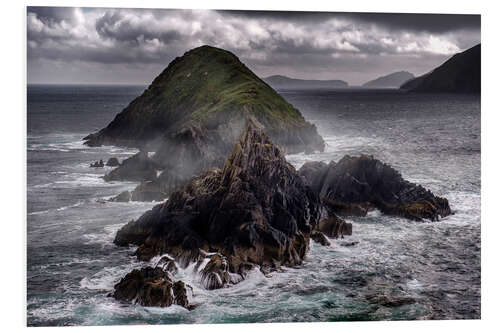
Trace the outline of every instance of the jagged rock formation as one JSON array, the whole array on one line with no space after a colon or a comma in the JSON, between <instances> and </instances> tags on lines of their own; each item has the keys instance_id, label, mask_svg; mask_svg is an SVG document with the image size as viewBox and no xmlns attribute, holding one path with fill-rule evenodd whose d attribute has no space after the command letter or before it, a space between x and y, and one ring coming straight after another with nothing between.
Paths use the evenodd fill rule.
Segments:
<instances>
[{"instance_id":1,"label":"jagged rock formation","mask_svg":"<svg viewBox=\"0 0 500 333\"><path fill-rule=\"evenodd\" d=\"M333 214L331 214L328 218L320 221L317 227L319 231L331 238L344 238L344 235L352 235L352 224L344 221L344 220Z\"/></svg>"},{"instance_id":2,"label":"jagged rock formation","mask_svg":"<svg viewBox=\"0 0 500 333\"><path fill-rule=\"evenodd\" d=\"M383 76L377 78L369 81L362 85L363 87L368 88L399 88L403 84L408 81L416 77L411 73L406 71L399 71Z\"/></svg>"},{"instance_id":3,"label":"jagged rock formation","mask_svg":"<svg viewBox=\"0 0 500 333\"><path fill-rule=\"evenodd\" d=\"M308 249L310 235L320 219L321 211L319 199L305 184L294 168L286 160L282 151L272 143L267 135L251 121L246 130L234 146L233 151L226 161L223 169L212 169L193 179L182 189L174 192L166 202L156 206L135 221L131 221L118 231L114 242L119 245L135 244L139 246L137 257L146 261L159 254L170 253L182 267L191 262L198 262L206 258L205 252L218 252L201 272L209 288L222 286L235 280L229 273L240 275L240 279L256 264L264 270L272 270L282 265L293 266L301 263Z\"/></svg>"},{"instance_id":4,"label":"jagged rock formation","mask_svg":"<svg viewBox=\"0 0 500 333\"><path fill-rule=\"evenodd\" d=\"M471 93L478 94L481 90L481 45L479 44L463 52L454 55L444 63L430 72L422 76L418 77L403 84L400 88L406 90L414 92L443 93Z\"/></svg>"},{"instance_id":5,"label":"jagged rock formation","mask_svg":"<svg viewBox=\"0 0 500 333\"><path fill-rule=\"evenodd\" d=\"M275 75L264 78L263 80L275 89L324 89L347 88L349 83L341 80L308 80L291 78L281 75Z\"/></svg>"},{"instance_id":6,"label":"jagged rock formation","mask_svg":"<svg viewBox=\"0 0 500 333\"><path fill-rule=\"evenodd\" d=\"M316 230L314 230L311 234L310 236L313 241L320 244L324 246L329 246L330 244L330 242L326 236L321 232Z\"/></svg>"},{"instance_id":7,"label":"jagged rock formation","mask_svg":"<svg viewBox=\"0 0 500 333\"><path fill-rule=\"evenodd\" d=\"M434 221L451 214L450 208L447 199L436 196L421 186L409 182L403 179L400 173L388 165L370 156L363 155L359 157L346 156L337 163L306 163L299 171L303 178L320 197L331 215L337 214L343 216L355 215L364 216L370 208L376 208L386 214L399 216L413 220L421 221L423 219Z\"/></svg>"},{"instance_id":8,"label":"jagged rock formation","mask_svg":"<svg viewBox=\"0 0 500 333\"><path fill-rule=\"evenodd\" d=\"M119 281L114 287L114 292L110 295L116 299L127 302L132 302L144 306L150 306L167 307L176 304L186 308L190 309L188 298L188 293L187 288L191 288L182 281L173 281L168 272L159 267L153 268L149 266L141 269L135 269Z\"/></svg>"},{"instance_id":9,"label":"jagged rock formation","mask_svg":"<svg viewBox=\"0 0 500 333\"><path fill-rule=\"evenodd\" d=\"M178 272L178 268L174 260L167 256L163 256L158 262L155 266L155 267L159 267L168 272L174 275Z\"/></svg>"},{"instance_id":10,"label":"jagged rock formation","mask_svg":"<svg viewBox=\"0 0 500 333\"><path fill-rule=\"evenodd\" d=\"M263 127L264 131L275 143L289 153L324 149L324 141L318 134L315 126L305 121L300 112L287 102L268 85L259 78L234 55L228 51L208 46L202 46L192 50L173 60L142 94L133 101L105 128L84 138L88 146L111 145L135 147L148 152L156 152L152 159L158 166L158 170L164 170L156 180L164 192L169 193L183 185L192 177L212 167L222 167L226 156L243 131L248 118L252 118ZM106 179L118 179L113 174ZM141 180L153 180L149 177Z\"/></svg>"}]
</instances>

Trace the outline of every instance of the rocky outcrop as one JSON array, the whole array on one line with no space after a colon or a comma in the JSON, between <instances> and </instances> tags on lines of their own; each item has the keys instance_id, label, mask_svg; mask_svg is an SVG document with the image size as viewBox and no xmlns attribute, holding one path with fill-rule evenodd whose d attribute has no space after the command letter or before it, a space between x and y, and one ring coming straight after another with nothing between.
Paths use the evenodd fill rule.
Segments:
<instances>
[{"instance_id":1,"label":"rocky outcrop","mask_svg":"<svg viewBox=\"0 0 500 333\"><path fill-rule=\"evenodd\" d=\"M157 170L161 168L158 164L148 157L147 153L141 151L129 158L124 160L121 165L114 169L104 176L104 181L121 181L125 180L130 181L151 181L156 180L157 176Z\"/></svg>"},{"instance_id":2,"label":"rocky outcrop","mask_svg":"<svg viewBox=\"0 0 500 333\"><path fill-rule=\"evenodd\" d=\"M242 280L242 276L238 274L232 273L229 270L229 265L226 258L222 254L217 253L210 256L208 263L203 268L200 272L201 276L201 281L204 288L209 290L221 288L230 284L236 284Z\"/></svg>"},{"instance_id":3,"label":"rocky outcrop","mask_svg":"<svg viewBox=\"0 0 500 333\"><path fill-rule=\"evenodd\" d=\"M115 167L120 165L119 160L115 157L111 157L111 159L110 157L106 163L106 166Z\"/></svg>"},{"instance_id":4,"label":"rocky outcrop","mask_svg":"<svg viewBox=\"0 0 500 333\"><path fill-rule=\"evenodd\" d=\"M166 202L156 206L135 221L131 221L117 232L115 243L119 245L134 244L139 246L137 257L147 260L158 254L167 253L172 256L182 265L205 258L204 252L217 252L220 256L212 256L202 272L208 288L220 287L233 280L226 273L238 274L242 277L256 264L265 270L274 269L282 265L293 266L301 263L308 249L310 235L320 218L321 210L319 199L305 184L294 168L286 160L283 153L256 124L250 121L248 127L236 144L223 169L212 169L193 179L182 189L174 192Z\"/></svg>"},{"instance_id":5,"label":"rocky outcrop","mask_svg":"<svg viewBox=\"0 0 500 333\"><path fill-rule=\"evenodd\" d=\"M167 256L163 256L158 262L155 267L159 267L168 272L174 275L178 272L178 268L173 259Z\"/></svg>"},{"instance_id":6,"label":"rocky outcrop","mask_svg":"<svg viewBox=\"0 0 500 333\"><path fill-rule=\"evenodd\" d=\"M330 244L330 242L326 236L321 232L316 230L314 230L311 234L310 236L313 241L320 244L324 246L329 246Z\"/></svg>"},{"instance_id":7,"label":"rocky outcrop","mask_svg":"<svg viewBox=\"0 0 500 333\"><path fill-rule=\"evenodd\" d=\"M364 216L369 209L376 208L383 213L420 221L424 219L435 221L452 213L447 199L436 196L421 186L404 180L399 172L371 156L363 155L359 157L346 156L337 163L323 164L306 164L301 168L300 172L314 191L321 197L323 203L329 211L330 215L337 214L343 216L355 215Z\"/></svg>"},{"instance_id":8,"label":"rocky outcrop","mask_svg":"<svg viewBox=\"0 0 500 333\"><path fill-rule=\"evenodd\" d=\"M318 224L317 229L324 234L331 238L344 238L344 235L352 235L352 224L347 222L340 218L332 214L332 215L325 219L321 220Z\"/></svg>"},{"instance_id":9,"label":"rocky outcrop","mask_svg":"<svg viewBox=\"0 0 500 333\"><path fill-rule=\"evenodd\" d=\"M104 167L104 163L103 160L101 160L90 164L90 167L99 168L100 168Z\"/></svg>"},{"instance_id":10,"label":"rocky outcrop","mask_svg":"<svg viewBox=\"0 0 500 333\"><path fill-rule=\"evenodd\" d=\"M105 128L84 138L86 144L90 146L111 145L133 147L156 153L151 159L164 171L156 180L152 172L136 175L129 179L121 166L111 172L106 179L113 180L155 181L162 192L168 195L185 184L194 176L198 176L209 168L215 167L222 168L226 157L244 130L248 117L261 125L265 133L278 145L288 153L320 151L324 150L324 141L318 134L315 126L305 121L301 113L258 77L233 54L224 50L208 46L202 46L188 52L172 61L142 94L133 101Z\"/></svg>"},{"instance_id":11,"label":"rocky outcrop","mask_svg":"<svg viewBox=\"0 0 500 333\"><path fill-rule=\"evenodd\" d=\"M122 192L118 195L110 199L109 200L109 201L114 202L129 202L131 199L131 192L129 191L125 191L123 192Z\"/></svg>"},{"instance_id":12,"label":"rocky outcrop","mask_svg":"<svg viewBox=\"0 0 500 333\"><path fill-rule=\"evenodd\" d=\"M119 281L114 287L114 292L110 295L118 300L135 303L144 306L150 306L167 307L174 304L179 305L189 310L190 308L188 297L188 286L182 281L173 281L168 272L159 267L153 268L149 266L141 269L135 269Z\"/></svg>"}]
</instances>

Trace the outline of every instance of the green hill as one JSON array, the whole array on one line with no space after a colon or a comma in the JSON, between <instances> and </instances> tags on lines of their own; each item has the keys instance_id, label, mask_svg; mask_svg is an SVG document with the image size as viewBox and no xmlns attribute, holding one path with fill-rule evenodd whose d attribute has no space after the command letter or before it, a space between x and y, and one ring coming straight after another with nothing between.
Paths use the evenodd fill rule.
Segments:
<instances>
[{"instance_id":1,"label":"green hill","mask_svg":"<svg viewBox=\"0 0 500 333\"><path fill-rule=\"evenodd\" d=\"M85 138L86 144L93 146L106 144L139 147L161 140L193 126L206 130L212 130L221 125L231 124L228 133L218 132L232 145L240 135L246 119L251 116L264 126L266 132L277 143L289 151L299 151L309 149L322 149L324 144L313 126L305 121L301 113L258 77L249 69L232 53L221 49L208 46L201 46L190 51L172 61L167 67L138 98L133 101L104 129Z\"/></svg>"},{"instance_id":2,"label":"green hill","mask_svg":"<svg viewBox=\"0 0 500 333\"><path fill-rule=\"evenodd\" d=\"M220 167L250 120L262 129L278 145L287 153L308 152L324 149L324 141L318 134L315 126L305 121L301 113L258 77L233 54L224 50L208 46L203 46L194 49L173 60L142 94L134 100L105 128L84 138L88 146L110 145L135 147L147 152L155 152L152 161L141 155L123 164L106 175L105 179L137 180L137 175L145 174L149 177L140 180L148 181L137 188L132 195L124 195L120 197L136 200L160 200L195 176L211 167ZM150 165L157 169L157 176L152 178L150 170L143 167Z\"/></svg>"}]
</instances>

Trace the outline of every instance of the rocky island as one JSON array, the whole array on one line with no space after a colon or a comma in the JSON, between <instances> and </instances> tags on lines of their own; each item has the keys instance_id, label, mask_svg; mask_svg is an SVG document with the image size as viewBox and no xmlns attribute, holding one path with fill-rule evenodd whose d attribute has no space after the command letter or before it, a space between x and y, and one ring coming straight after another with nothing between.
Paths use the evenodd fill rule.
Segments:
<instances>
[{"instance_id":1,"label":"rocky island","mask_svg":"<svg viewBox=\"0 0 500 333\"><path fill-rule=\"evenodd\" d=\"M412 73L405 71L399 71L393 73L376 78L367 82L362 85L365 88L399 88L403 84L408 81L413 79L416 77Z\"/></svg>"},{"instance_id":2,"label":"rocky island","mask_svg":"<svg viewBox=\"0 0 500 333\"><path fill-rule=\"evenodd\" d=\"M149 265L132 271L119 281L110 295L119 300L147 306L169 306L175 304L191 310L188 296L192 290L190 286L174 278L179 268L193 267L205 289L215 289L227 287L245 280L251 270L258 269L266 274L284 267L301 265L308 252L310 241L329 247L332 240L353 234L352 224L342 218L353 215L364 216L371 209L417 221L435 221L452 213L447 200L436 196L422 187L404 180L396 170L371 156L345 157L337 162L308 162L297 171L285 158L286 153L322 151L325 144L313 125L305 121L302 115L269 86L258 78L231 53L217 48L204 46L187 52L182 58L176 58L142 95L135 100L104 129L85 138L87 145L119 145L139 148L139 153L121 162L115 159L108 163L117 167L104 176L105 181L135 180L141 182L134 191L119 194L112 201L144 200L149 201L168 199L123 226L116 234L114 243L119 246L136 245L135 256Z\"/></svg>"},{"instance_id":3,"label":"rocky island","mask_svg":"<svg viewBox=\"0 0 500 333\"><path fill-rule=\"evenodd\" d=\"M90 146L113 145L139 148L143 153L135 158L140 170L144 173L144 177L137 178L138 174L124 171L127 160L111 175L107 175L106 180L138 180L152 182L141 187L150 190L154 188L157 194L153 199L161 200L192 177L211 167L222 167L225 158L245 128L246 119L251 117L262 126L271 139L288 153L323 151L325 142L318 134L315 126L307 122L298 110L291 105L249 69L233 53L210 46L200 46L173 60L142 94L134 100L105 128L84 138L85 144ZM136 198L152 199L152 195L140 196L138 187ZM155 152L150 159L145 152ZM158 177L151 172L152 168L158 171ZM123 198L131 197L123 194Z\"/></svg>"},{"instance_id":4,"label":"rocky island","mask_svg":"<svg viewBox=\"0 0 500 333\"><path fill-rule=\"evenodd\" d=\"M352 224L344 221L339 215L364 214L370 209L377 208L384 213L416 220L428 219L434 221L451 213L447 200L436 196L419 186L404 180L397 171L368 155L355 158L347 156L337 163L332 161L328 164L322 162L308 163L298 171L286 161L283 151L272 143L263 130L250 120L246 130L234 146L222 169L214 168L192 179L183 188L172 193L168 200L156 206L136 220L130 221L117 232L114 242L120 246L134 245L139 246L135 253L139 260L149 261L155 257L165 255L159 260L167 264L168 270L176 272L178 264L184 268L194 263L205 289L222 288L243 281L251 269L259 269L266 274L283 266L295 266L301 264L308 252L310 239L325 246L330 246L330 238L337 238L352 234ZM139 290L153 288L143 275L152 273L152 268L143 268L148 270L132 272L116 285L114 295L116 299L129 300L129 291L120 291L130 285ZM165 270L157 269L156 274L158 278L155 288L172 288L173 281ZM171 293L165 293L167 299L157 298L156 305L173 304ZM140 300L151 305L151 299ZM181 295L186 293L183 283ZM142 297L142 291L135 297Z\"/></svg>"}]
</instances>

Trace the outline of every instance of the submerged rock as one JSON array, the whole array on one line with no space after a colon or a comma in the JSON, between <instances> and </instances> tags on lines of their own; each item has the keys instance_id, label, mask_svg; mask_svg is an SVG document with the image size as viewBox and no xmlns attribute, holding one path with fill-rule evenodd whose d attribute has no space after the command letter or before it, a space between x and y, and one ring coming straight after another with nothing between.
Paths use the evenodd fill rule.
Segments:
<instances>
[{"instance_id":1,"label":"submerged rock","mask_svg":"<svg viewBox=\"0 0 500 333\"><path fill-rule=\"evenodd\" d=\"M153 268L149 266L141 269L135 269L119 281L114 287L114 292L110 295L118 300L135 303L144 306L150 306L167 307L175 304L183 307L189 309L188 293L186 284L182 281L173 281L168 273L159 267Z\"/></svg>"},{"instance_id":2,"label":"submerged rock","mask_svg":"<svg viewBox=\"0 0 500 333\"><path fill-rule=\"evenodd\" d=\"M433 221L451 214L450 208L447 199L436 196L421 186L404 180L399 172L371 156L363 155L357 157L346 156L336 163L316 165L315 170L309 163L303 166L300 172L314 191L321 197L323 203L331 214L338 214L342 216L356 215L365 216L369 209L376 208L385 214L398 216L419 221L426 219Z\"/></svg>"},{"instance_id":3,"label":"submerged rock","mask_svg":"<svg viewBox=\"0 0 500 333\"><path fill-rule=\"evenodd\" d=\"M131 221L117 232L115 243L119 245L134 244L139 246L138 257L148 260L153 256L163 253L168 253L184 264L197 261L204 257L200 251L217 252L227 261L227 272L244 275L254 264L272 269L282 265L293 266L301 263L308 249L310 233L315 227L320 217L321 209L319 199L305 184L294 168L286 160L282 151L272 143L266 134L250 120L247 129L235 145L232 153L226 161L223 169L212 169L193 179L181 190L174 192L166 202L156 206L135 221ZM223 285L228 281L224 261L218 257L212 257L205 269L205 273L208 287Z\"/></svg>"},{"instance_id":4,"label":"submerged rock","mask_svg":"<svg viewBox=\"0 0 500 333\"><path fill-rule=\"evenodd\" d=\"M295 153L305 151L323 151L325 143L318 134L315 126L306 121L301 113L258 77L249 69L232 53L221 49L202 45L173 60L142 94L133 101L105 128L84 138L86 144L90 146L111 145L131 147L157 152L152 158L164 171L158 179L150 173L129 176L121 166L107 176L107 180L131 180L138 181L149 180L157 183L167 195L186 184L193 176L197 176L212 167L222 167L233 146L245 129L247 117L254 118L255 122L261 124L264 131L273 141L288 153ZM139 199L149 200L147 196Z\"/></svg>"}]
</instances>

